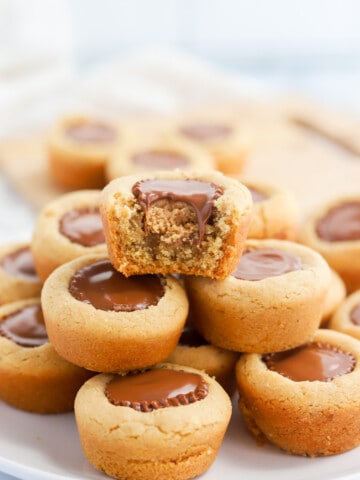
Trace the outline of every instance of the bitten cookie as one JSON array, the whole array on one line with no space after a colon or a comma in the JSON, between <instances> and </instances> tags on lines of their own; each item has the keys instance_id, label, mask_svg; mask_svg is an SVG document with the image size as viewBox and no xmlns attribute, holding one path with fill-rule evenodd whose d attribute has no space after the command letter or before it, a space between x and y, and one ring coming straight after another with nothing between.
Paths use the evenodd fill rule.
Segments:
<instances>
[{"instance_id":1,"label":"bitten cookie","mask_svg":"<svg viewBox=\"0 0 360 480\"><path fill-rule=\"evenodd\" d=\"M306 221L300 235L300 241L318 251L323 255L330 265L341 277L344 281L349 292L353 291L360 288L360 197L355 195L344 198L338 198L322 206L312 215Z\"/></svg>"},{"instance_id":2,"label":"bitten cookie","mask_svg":"<svg viewBox=\"0 0 360 480\"><path fill-rule=\"evenodd\" d=\"M176 346L188 313L188 302L184 289L178 281L171 276L145 275L127 278L113 268L106 255L86 255L61 266L52 273L45 282L42 292L42 303L47 331L54 349L62 356L72 363L98 372L125 371L148 367L165 360Z\"/></svg>"},{"instance_id":3,"label":"bitten cookie","mask_svg":"<svg viewBox=\"0 0 360 480\"><path fill-rule=\"evenodd\" d=\"M167 362L190 367L205 371L210 376L215 378L230 396L235 392L235 365L239 356L237 353L225 350L210 344L197 332L191 324L187 323L184 328L180 338L178 344L167 360Z\"/></svg>"},{"instance_id":4,"label":"bitten cookie","mask_svg":"<svg viewBox=\"0 0 360 480\"><path fill-rule=\"evenodd\" d=\"M114 126L93 118L82 116L74 116L59 120L50 133L48 141L48 160L49 172L55 183L61 187L71 190L101 188L105 185L105 165L117 143L123 140L125 133Z\"/></svg>"},{"instance_id":5,"label":"bitten cookie","mask_svg":"<svg viewBox=\"0 0 360 480\"><path fill-rule=\"evenodd\" d=\"M200 118L185 119L175 124L168 132L168 136L192 142L203 149L213 157L216 169L226 174L237 174L242 172L244 168L252 146L252 140L248 128L235 121L227 119L211 118L208 116Z\"/></svg>"},{"instance_id":6,"label":"bitten cookie","mask_svg":"<svg viewBox=\"0 0 360 480\"><path fill-rule=\"evenodd\" d=\"M360 290L354 292L342 301L331 317L328 325L330 329L332 329L352 336L360 340Z\"/></svg>"},{"instance_id":7,"label":"bitten cookie","mask_svg":"<svg viewBox=\"0 0 360 480\"><path fill-rule=\"evenodd\" d=\"M71 364L59 356L50 344L46 332L39 297L10 303L0 307L0 398L7 403L17 408L27 411L44 414L59 413L72 410L76 393L82 384L94 374L90 372Z\"/></svg>"},{"instance_id":8,"label":"bitten cookie","mask_svg":"<svg viewBox=\"0 0 360 480\"><path fill-rule=\"evenodd\" d=\"M106 253L107 251L99 207L100 190L84 190L66 194L47 204L38 217L34 228L31 246L36 270L43 281L59 266L73 259L86 254Z\"/></svg>"},{"instance_id":9,"label":"bitten cookie","mask_svg":"<svg viewBox=\"0 0 360 480\"><path fill-rule=\"evenodd\" d=\"M240 256L247 233L251 215L252 201L249 190L236 180L228 178L218 172L186 172L177 170L173 172L166 171L145 175L133 175L113 180L103 191L100 206L110 258L115 268L127 276L145 273L181 273L207 276L220 279L226 277L235 267Z\"/></svg>"},{"instance_id":10,"label":"bitten cookie","mask_svg":"<svg viewBox=\"0 0 360 480\"><path fill-rule=\"evenodd\" d=\"M155 140L140 140L137 138L130 142L123 144L116 149L106 165L106 175L108 182L120 176L149 172L152 173L159 170L173 170L177 168L185 170L210 170L214 168L215 164L212 156L202 149L191 143L177 138L158 138Z\"/></svg>"},{"instance_id":11,"label":"bitten cookie","mask_svg":"<svg viewBox=\"0 0 360 480\"><path fill-rule=\"evenodd\" d=\"M297 236L299 225L299 208L292 192L274 185L261 183L242 179L238 177L241 182L249 189L252 195L253 203L253 211L248 234L248 238L261 239L274 238L294 241Z\"/></svg>"},{"instance_id":12,"label":"bitten cookie","mask_svg":"<svg viewBox=\"0 0 360 480\"><path fill-rule=\"evenodd\" d=\"M81 443L85 456L94 467L110 476L118 479L139 480L184 480L192 478L206 471L214 461L218 452L230 418L232 407L228 396L217 382L204 373L187 367L165 364L141 373L123 376L108 374L97 375L85 384L78 393L75 403L75 415Z\"/></svg>"},{"instance_id":13,"label":"bitten cookie","mask_svg":"<svg viewBox=\"0 0 360 480\"><path fill-rule=\"evenodd\" d=\"M225 349L241 352L269 352L285 350L301 344L309 340L320 323L325 295L330 282L330 270L324 259L316 252L304 246L288 241L267 239L269 240L248 240L245 245L245 250L235 270L223 282L194 276L184 277L195 327L209 342Z\"/></svg>"},{"instance_id":14,"label":"bitten cookie","mask_svg":"<svg viewBox=\"0 0 360 480\"><path fill-rule=\"evenodd\" d=\"M42 287L42 283L35 270L33 257L31 252L29 243L12 243L0 246L0 304L4 304L23 299L35 297L39 295Z\"/></svg>"},{"instance_id":15,"label":"bitten cookie","mask_svg":"<svg viewBox=\"0 0 360 480\"><path fill-rule=\"evenodd\" d=\"M268 355L246 354L241 357L236 368L236 375L239 391L239 408L248 427L255 437L261 440L265 439L292 454L311 456L330 455L341 453L360 445L360 342L342 333L321 329L316 332L311 342L290 351Z\"/></svg>"}]
</instances>

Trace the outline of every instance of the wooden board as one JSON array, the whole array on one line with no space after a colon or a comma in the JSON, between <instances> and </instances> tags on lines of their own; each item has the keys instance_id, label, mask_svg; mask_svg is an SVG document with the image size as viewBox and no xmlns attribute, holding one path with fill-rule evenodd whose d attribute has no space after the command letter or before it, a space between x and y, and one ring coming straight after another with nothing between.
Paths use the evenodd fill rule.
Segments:
<instances>
[{"instance_id":1,"label":"wooden board","mask_svg":"<svg viewBox=\"0 0 360 480\"><path fill-rule=\"evenodd\" d=\"M249 102L235 105L209 108L210 116L223 115L231 116L239 120L250 129L253 138L254 148L244 172L244 177L286 186L294 192L302 209L305 214L315 206L334 197L351 193L360 193L360 120L337 114L314 104L310 104L298 99L287 101L257 104ZM63 192L60 188L56 187L48 175L46 149L46 132L6 140L0 143L0 166L3 173L22 197L37 209ZM165 119L131 120L136 127L148 133L159 126ZM193 116L194 112L182 114Z\"/></svg>"}]
</instances>

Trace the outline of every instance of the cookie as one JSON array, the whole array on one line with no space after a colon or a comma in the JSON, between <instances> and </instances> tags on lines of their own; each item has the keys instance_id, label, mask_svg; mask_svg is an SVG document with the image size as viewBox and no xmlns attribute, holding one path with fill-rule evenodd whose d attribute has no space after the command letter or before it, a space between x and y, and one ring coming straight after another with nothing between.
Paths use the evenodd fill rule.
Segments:
<instances>
[{"instance_id":1,"label":"cookie","mask_svg":"<svg viewBox=\"0 0 360 480\"><path fill-rule=\"evenodd\" d=\"M251 191L253 202L253 211L248 233L248 238L260 239L273 238L294 241L297 236L300 220L298 204L292 192L283 188L270 184L266 184L248 180L244 180L239 177L239 180Z\"/></svg>"},{"instance_id":2,"label":"cookie","mask_svg":"<svg viewBox=\"0 0 360 480\"><path fill-rule=\"evenodd\" d=\"M188 313L188 302L184 289L178 281L170 276L145 275L126 278L112 267L107 256L98 254L82 256L56 269L45 282L42 292L42 303L47 331L54 349L63 357L75 364L97 372L124 371L145 368L165 360L176 346Z\"/></svg>"},{"instance_id":3,"label":"cookie","mask_svg":"<svg viewBox=\"0 0 360 480\"><path fill-rule=\"evenodd\" d=\"M300 234L300 241L305 244L320 252L328 262L331 267L341 276L349 292L355 291L360 288L360 196L353 195L346 198L338 198L319 207L306 221Z\"/></svg>"},{"instance_id":4,"label":"cookie","mask_svg":"<svg viewBox=\"0 0 360 480\"><path fill-rule=\"evenodd\" d=\"M212 156L215 162L215 168L227 175L240 173L243 171L252 148L252 141L248 128L238 122L227 119L211 118L207 115L206 117L201 117L184 119L174 124L172 128L167 132L169 136L192 142L203 149Z\"/></svg>"},{"instance_id":5,"label":"cookie","mask_svg":"<svg viewBox=\"0 0 360 480\"><path fill-rule=\"evenodd\" d=\"M59 197L45 206L38 217L34 229L31 245L36 271L43 281L59 266L73 259L86 254L106 253L107 249L98 205L100 196L100 190L85 190L69 193Z\"/></svg>"},{"instance_id":6,"label":"cookie","mask_svg":"<svg viewBox=\"0 0 360 480\"><path fill-rule=\"evenodd\" d=\"M351 294L340 303L330 319L328 325L329 328L349 335L356 338L360 341L360 289Z\"/></svg>"},{"instance_id":7,"label":"cookie","mask_svg":"<svg viewBox=\"0 0 360 480\"><path fill-rule=\"evenodd\" d=\"M116 149L106 165L106 175L108 182L118 177L132 174L149 172L150 174L158 170L172 170L177 168L185 170L191 170L195 169L204 170L210 170L214 168L214 161L211 155L202 149L191 143L177 138L172 138L158 138L155 140L144 140L137 138L134 141L123 144Z\"/></svg>"},{"instance_id":8,"label":"cookie","mask_svg":"<svg viewBox=\"0 0 360 480\"><path fill-rule=\"evenodd\" d=\"M5 245L0 246L0 304L4 304L23 299L35 297L39 295L42 287L42 283L35 269L33 256L31 252L29 243L10 243Z\"/></svg>"},{"instance_id":9,"label":"cookie","mask_svg":"<svg viewBox=\"0 0 360 480\"><path fill-rule=\"evenodd\" d=\"M49 342L45 328L39 297L6 304L0 307L0 398L7 403L15 407L26 411L44 414L67 412L72 410L76 393L82 384L94 374L90 372L71 364L58 355Z\"/></svg>"},{"instance_id":10,"label":"cookie","mask_svg":"<svg viewBox=\"0 0 360 480\"><path fill-rule=\"evenodd\" d=\"M228 396L217 382L204 373L187 367L166 364L141 373L122 376L111 374L101 374L86 382L79 391L75 403L75 415L82 448L87 459L95 468L116 479L143 480L186 480L201 474L214 462L230 419L232 407Z\"/></svg>"},{"instance_id":11,"label":"cookie","mask_svg":"<svg viewBox=\"0 0 360 480\"><path fill-rule=\"evenodd\" d=\"M106 183L105 174L105 164L111 155L114 148L119 142L124 140L125 132L114 126L97 119L84 116L71 116L58 121L49 134L48 145L48 161L49 173L54 182L61 187L70 190L103 188Z\"/></svg>"},{"instance_id":12,"label":"cookie","mask_svg":"<svg viewBox=\"0 0 360 480\"><path fill-rule=\"evenodd\" d=\"M216 379L224 389L230 396L235 392L235 365L239 356L237 353L225 350L210 344L198 333L190 323L186 323L180 338L178 344L167 360L167 362L190 367L204 371L210 376Z\"/></svg>"},{"instance_id":13,"label":"cookie","mask_svg":"<svg viewBox=\"0 0 360 480\"><path fill-rule=\"evenodd\" d=\"M142 175L135 175L119 178L109 183L103 191L100 206L110 259L115 268L127 276L148 273L179 273L201 275L219 279L227 276L235 267L240 256L247 233L251 214L252 200L249 190L236 180L228 178L218 172L188 172L177 170L173 172L165 171Z\"/></svg>"},{"instance_id":14,"label":"cookie","mask_svg":"<svg viewBox=\"0 0 360 480\"><path fill-rule=\"evenodd\" d=\"M334 312L346 297L346 288L344 283L340 276L331 268L331 279L330 284L325 296L323 313L321 322L321 326L325 326Z\"/></svg>"},{"instance_id":15,"label":"cookie","mask_svg":"<svg viewBox=\"0 0 360 480\"><path fill-rule=\"evenodd\" d=\"M239 407L248 428L259 441L267 440L289 453L311 457L336 454L344 452L360 445L360 342L342 333L321 329L316 332L312 341L295 349L280 353L262 355L258 354L243 354L236 367L236 376L239 392Z\"/></svg>"},{"instance_id":16,"label":"cookie","mask_svg":"<svg viewBox=\"0 0 360 480\"><path fill-rule=\"evenodd\" d=\"M239 352L269 352L286 350L308 341L319 326L323 310L323 301L330 282L330 270L324 259L316 252L302 245L282 240L267 239L269 240L247 240L243 254L232 274L222 281L193 276L184 277L195 327L209 342L222 348Z\"/></svg>"}]
</instances>

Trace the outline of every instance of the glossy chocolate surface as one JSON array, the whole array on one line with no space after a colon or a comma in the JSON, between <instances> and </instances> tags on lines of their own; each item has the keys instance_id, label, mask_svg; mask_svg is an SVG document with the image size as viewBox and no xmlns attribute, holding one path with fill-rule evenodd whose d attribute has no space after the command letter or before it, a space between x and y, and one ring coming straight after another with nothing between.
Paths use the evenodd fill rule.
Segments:
<instances>
[{"instance_id":1,"label":"glossy chocolate surface","mask_svg":"<svg viewBox=\"0 0 360 480\"><path fill-rule=\"evenodd\" d=\"M38 281L39 279L36 273L34 265L33 258L31 251L29 247L23 247L7 255L3 258L1 262L1 266L8 274L16 276L21 277L27 280Z\"/></svg>"},{"instance_id":2,"label":"glossy chocolate surface","mask_svg":"<svg viewBox=\"0 0 360 480\"><path fill-rule=\"evenodd\" d=\"M150 169L158 169L171 170L175 168L182 168L187 167L189 162L187 158L183 155L174 151L156 150L152 150L150 151L146 151L135 154L132 158L132 162L136 165Z\"/></svg>"},{"instance_id":3,"label":"glossy chocolate surface","mask_svg":"<svg viewBox=\"0 0 360 480\"><path fill-rule=\"evenodd\" d=\"M131 312L137 310L142 310L157 304L164 294L165 290L159 277L155 275L143 275L126 277L114 269L109 260L102 260L86 266L78 270L72 278L69 285L69 291L72 296L80 301L91 305L98 309L106 311L127 312Z\"/></svg>"},{"instance_id":4,"label":"glossy chocolate surface","mask_svg":"<svg viewBox=\"0 0 360 480\"><path fill-rule=\"evenodd\" d=\"M84 208L74 209L66 213L61 219L59 223L59 229L60 233L68 238L71 242L79 244L86 247L96 246L105 242L105 240L100 212L98 207L86 207Z\"/></svg>"},{"instance_id":5,"label":"glossy chocolate surface","mask_svg":"<svg viewBox=\"0 0 360 480\"><path fill-rule=\"evenodd\" d=\"M214 202L222 195L223 191L220 187L212 183L196 180L179 180L157 179L138 181L133 187L132 191L144 212L146 218L146 213L152 204L159 200L166 199L176 202L179 201L189 204L195 211L198 223L199 237L197 244L199 245L203 239L206 225L213 211ZM145 220L145 231L147 234L146 222Z\"/></svg>"},{"instance_id":6,"label":"glossy chocolate surface","mask_svg":"<svg viewBox=\"0 0 360 480\"><path fill-rule=\"evenodd\" d=\"M269 369L275 371L288 378L294 381L320 381L327 382L332 380L337 377L350 373L355 367L356 361L354 357L351 353L343 351L336 346L325 343L317 342L313 342L284 352L268 354L262 357Z\"/></svg>"},{"instance_id":7,"label":"glossy chocolate surface","mask_svg":"<svg viewBox=\"0 0 360 480\"><path fill-rule=\"evenodd\" d=\"M223 139L227 137L232 133L233 129L227 125L199 123L199 124L184 125L179 129L181 133L185 136L194 140L201 141L214 140Z\"/></svg>"},{"instance_id":8,"label":"glossy chocolate surface","mask_svg":"<svg viewBox=\"0 0 360 480\"><path fill-rule=\"evenodd\" d=\"M23 308L5 317L0 323L0 335L23 347L38 347L48 342L48 338L42 312L40 305L32 305Z\"/></svg>"},{"instance_id":9,"label":"glossy chocolate surface","mask_svg":"<svg viewBox=\"0 0 360 480\"><path fill-rule=\"evenodd\" d=\"M108 125L98 122L84 122L82 123L74 124L67 127L65 132L68 137L75 141L79 143L109 143L115 140L116 136L116 133L114 129Z\"/></svg>"},{"instance_id":10,"label":"glossy chocolate surface","mask_svg":"<svg viewBox=\"0 0 360 480\"><path fill-rule=\"evenodd\" d=\"M289 272L303 269L301 259L297 256L284 251L267 248L249 248L244 250L243 254L238 264L236 269L232 274L235 278L250 281L258 281L270 277L282 275Z\"/></svg>"},{"instance_id":11,"label":"glossy chocolate surface","mask_svg":"<svg viewBox=\"0 0 360 480\"><path fill-rule=\"evenodd\" d=\"M358 326L360 326L360 304L356 306L355 306L350 313L350 319L352 323Z\"/></svg>"},{"instance_id":12,"label":"glossy chocolate surface","mask_svg":"<svg viewBox=\"0 0 360 480\"><path fill-rule=\"evenodd\" d=\"M353 241L360 240L360 201L349 201L333 208L328 211L326 215L319 220L316 226L316 232L319 238L328 242L349 241Z\"/></svg>"},{"instance_id":13,"label":"glossy chocolate surface","mask_svg":"<svg viewBox=\"0 0 360 480\"><path fill-rule=\"evenodd\" d=\"M174 406L186 405L192 403L205 397L207 393L207 385L200 375L179 370L167 369L156 369L137 374L130 374L123 376L118 375L111 380L107 385L105 391L105 395L111 403L117 406L127 406L143 412L148 412L156 409Z\"/></svg>"}]
</instances>

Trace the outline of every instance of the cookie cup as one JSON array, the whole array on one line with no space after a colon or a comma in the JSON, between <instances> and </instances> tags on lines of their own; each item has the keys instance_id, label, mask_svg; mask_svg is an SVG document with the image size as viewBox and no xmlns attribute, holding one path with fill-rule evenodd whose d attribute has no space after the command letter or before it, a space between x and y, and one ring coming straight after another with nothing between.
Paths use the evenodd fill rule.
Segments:
<instances>
[{"instance_id":1,"label":"cookie cup","mask_svg":"<svg viewBox=\"0 0 360 480\"><path fill-rule=\"evenodd\" d=\"M328 330L318 330L313 337L314 342L327 343L353 355L357 361L353 371L329 381L293 381L268 368L259 354L246 354L241 357L236 366L236 376L239 393L239 407L248 428L260 442L267 440L289 453L311 457L338 454L360 445L360 342L344 334Z\"/></svg>"},{"instance_id":2,"label":"cookie cup","mask_svg":"<svg viewBox=\"0 0 360 480\"><path fill-rule=\"evenodd\" d=\"M216 381L204 373L191 368L169 364L164 364L156 368L180 370L201 375L208 385L208 393L206 397L191 404L157 409L150 412L139 412L130 407L116 406L110 403L104 393L106 385L114 376L109 374L98 375L84 384L78 393L75 402L75 415L81 443L85 456L94 467L117 479L127 478L133 480L183 480L193 478L208 469L215 459L222 442L231 414L232 406L228 396Z\"/></svg>"},{"instance_id":3,"label":"cookie cup","mask_svg":"<svg viewBox=\"0 0 360 480\"><path fill-rule=\"evenodd\" d=\"M344 282L335 270L331 269L331 279L329 287L325 296L324 304L324 308L321 322L321 326L325 325L334 313L338 306L343 302L346 297L346 288Z\"/></svg>"},{"instance_id":4,"label":"cookie cup","mask_svg":"<svg viewBox=\"0 0 360 480\"><path fill-rule=\"evenodd\" d=\"M188 313L188 302L184 289L179 282L170 276L163 278L165 293L158 303L145 309L128 312L120 312L100 310L90 304L82 302L74 298L69 291L69 284L75 273L84 266L109 258L105 254L83 256L59 267L49 276L44 285L41 298L47 332L54 349L63 357L75 364L97 372L124 371L145 368L165 360L176 346Z\"/></svg>"},{"instance_id":5,"label":"cookie cup","mask_svg":"<svg viewBox=\"0 0 360 480\"><path fill-rule=\"evenodd\" d=\"M239 352L260 353L286 350L301 344L310 339L320 323L325 295L330 282L330 270L324 259L316 252L302 245L282 240L266 239L268 240L246 240L245 248L258 248L273 249L296 255L301 259L303 269L293 271L277 276L272 276L256 281L238 279L231 275L221 282L194 276L185 277L185 281L193 317L194 326L207 341L222 348Z\"/></svg>"},{"instance_id":6,"label":"cookie cup","mask_svg":"<svg viewBox=\"0 0 360 480\"><path fill-rule=\"evenodd\" d=\"M33 278L26 276L13 274L4 269L1 263L4 258L5 257L25 248L30 248L30 243L12 243L0 246L0 305L10 303L18 300L30 298L40 295L42 286L42 282L39 277L35 276Z\"/></svg>"},{"instance_id":7,"label":"cookie cup","mask_svg":"<svg viewBox=\"0 0 360 480\"><path fill-rule=\"evenodd\" d=\"M105 242L94 246L84 246L71 240L60 232L60 221L65 214L75 209L98 206L101 190L83 190L65 194L45 206L38 216L34 229L31 245L36 270L40 278L45 281L52 271L61 265L83 255L89 254L106 253L107 249Z\"/></svg>"},{"instance_id":8,"label":"cookie cup","mask_svg":"<svg viewBox=\"0 0 360 480\"><path fill-rule=\"evenodd\" d=\"M345 283L348 292L352 292L360 288L360 240L344 241L337 241L331 242L321 239L316 232L317 223L333 208L339 206L344 203L351 202L360 202L360 196L350 196L336 199L319 207L312 215L307 218L299 235L299 241L309 246L323 255L329 264L341 277Z\"/></svg>"},{"instance_id":9,"label":"cookie cup","mask_svg":"<svg viewBox=\"0 0 360 480\"><path fill-rule=\"evenodd\" d=\"M72 410L76 393L82 384L94 374L68 362L57 354L49 342L37 347L24 347L0 335L0 398L7 403L19 409L31 412L43 414L60 413ZM4 305L0 307L0 322L4 320L7 316L28 306L40 304L40 298L33 298Z\"/></svg>"},{"instance_id":10,"label":"cookie cup","mask_svg":"<svg viewBox=\"0 0 360 480\"><path fill-rule=\"evenodd\" d=\"M352 322L351 317L351 313L353 309L360 305L360 290L354 292L344 299L335 311L331 317L328 325L330 329L338 331L347 334L360 340L360 326Z\"/></svg>"}]
</instances>

